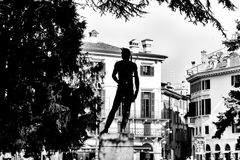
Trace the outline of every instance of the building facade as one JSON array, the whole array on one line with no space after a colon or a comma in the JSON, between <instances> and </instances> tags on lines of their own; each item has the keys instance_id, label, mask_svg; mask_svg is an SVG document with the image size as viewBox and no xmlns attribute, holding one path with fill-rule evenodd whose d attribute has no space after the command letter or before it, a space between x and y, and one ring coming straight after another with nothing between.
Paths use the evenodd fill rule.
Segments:
<instances>
[{"instance_id":1,"label":"building facade","mask_svg":"<svg viewBox=\"0 0 240 160\"><path fill-rule=\"evenodd\" d=\"M164 145L166 159L178 160L185 159L190 156L191 150L191 140L185 116L188 113L189 96L183 95L176 92L174 88L168 84L164 83L162 83L162 106L163 106L161 115L163 119L167 119L169 120L166 126L166 133L167 135L165 139L163 139L165 146ZM178 87L177 86L179 92L179 85ZM185 91L185 86L184 89Z\"/></svg>"},{"instance_id":2,"label":"building facade","mask_svg":"<svg viewBox=\"0 0 240 160\"><path fill-rule=\"evenodd\" d=\"M212 139L216 131L216 126L212 123L218 121L217 117L220 112L224 112L227 108L224 104L224 98L222 97L227 97L230 90L235 88L233 87L240 83L240 59L238 53L230 53L226 51L222 52L216 52L208 54L204 51L202 51L202 64L197 65L192 61L192 68L186 71L189 76L187 79L190 83L190 87L191 101L189 107L188 119L188 123L191 128L192 140L192 159L203 160L224 159L228 160L233 159L240 159L240 150L236 146L238 136L239 138L240 132L239 127L237 127L233 124L232 126L227 128L223 134L221 139Z\"/></svg>"},{"instance_id":3,"label":"building facade","mask_svg":"<svg viewBox=\"0 0 240 160\"><path fill-rule=\"evenodd\" d=\"M138 69L140 84L139 93L135 103L132 103L129 121L127 126L127 130L134 140L134 159L139 160L157 160L162 159L162 145L160 142L162 138L162 131L167 120L161 118L161 63L168 57L166 56L152 53L151 50L152 39L146 39L142 41L142 50L140 51L139 42L135 40L129 41L129 47L132 52L132 61L136 63L138 67ZM83 52L88 52L93 61L100 61L105 64L101 85L102 91L101 91L103 102L101 116L100 130L102 130L109 112L111 109L117 87L117 85L112 78L112 73L115 62L121 60L121 48L97 41L97 31L92 31L89 38L89 42L85 42L82 49ZM120 131L121 115L121 105L109 129L109 133L116 133Z\"/></svg>"}]
</instances>

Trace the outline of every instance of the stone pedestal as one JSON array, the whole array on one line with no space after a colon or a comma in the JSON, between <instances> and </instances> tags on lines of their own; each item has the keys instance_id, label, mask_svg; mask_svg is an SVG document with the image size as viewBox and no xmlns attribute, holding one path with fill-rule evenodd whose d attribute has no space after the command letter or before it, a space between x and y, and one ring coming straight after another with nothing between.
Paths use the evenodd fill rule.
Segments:
<instances>
[{"instance_id":1,"label":"stone pedestal","mask_svg":"<svg viewBox=\"0 0 240 160\"><path fill-rule=\"evenodd\" d=\"M128 135L127 134L117 133L115 134L104 134L100 137L99 150L99 160L133 160L134 151L133 146L133 139L128 137Z\"/></svg>"}]
</instances>

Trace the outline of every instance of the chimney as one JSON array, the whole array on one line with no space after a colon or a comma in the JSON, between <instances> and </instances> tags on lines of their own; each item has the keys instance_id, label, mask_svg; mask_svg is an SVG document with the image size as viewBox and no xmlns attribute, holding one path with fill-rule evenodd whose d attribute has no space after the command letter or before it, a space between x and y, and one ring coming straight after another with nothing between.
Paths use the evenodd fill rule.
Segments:
<instances>
[{"instance_id":1,"label":"chimney","mask_svg":"<svg viewBox=\"0 0 240 160\"><path fill-rule=\"evenodd\" d=\"M191 61L192 67L196 66L195 65L195 61Z\"/></svg>"},{"instance_id":2,"label":"chimney","mask_svg":"<svg viewBox=\"0 0 240 160\"><path fill-rule=\"evenodd\" d=\"M132 53L139 53L139 42L135 39L131 40L129 43L129 47Z\"/></svg>"},{"instance_id":3,"label":"chimney","mask_svg":"<svg viewBox=\"0 0 240 160\"><path fill-rule=\"evenodd\" d=\"M99 33L95 30L91 30L93 31L89 32L89 42L96 43L98 42L97 36Z\"/></svg>"},{"instance_id":4,"label":"chimney","mask_svg":"<svg viewBox=\"0 0 240 160\"><path fill-rule=\"evenodd\" d=\"M144 53L151 53L151 48L153 40L149 39L145 39L140 42L142 42L143 50Z\"/></svg>"}]
</instances>

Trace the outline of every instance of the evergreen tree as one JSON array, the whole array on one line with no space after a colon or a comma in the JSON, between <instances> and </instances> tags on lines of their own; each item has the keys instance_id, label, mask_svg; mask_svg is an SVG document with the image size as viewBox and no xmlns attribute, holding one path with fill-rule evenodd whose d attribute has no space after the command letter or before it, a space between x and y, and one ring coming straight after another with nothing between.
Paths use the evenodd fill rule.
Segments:
<instances>
[{"instance_id":1,"label":"evergreen tree","mask_svg":"<svg viewBox=\"0 0 240 160\"><path fill-rule=\"evenodd\" d=\"M221 138L222 135L227 127L234 125L232 124L240 125L240 121L239 117L240 113L239 111L240 103L240 91L238 87L236 90L232 90L229 92L229 96L224 98L225 105L227 108L228 109L224 112L219 113L218 117L218 121L213 123L216 125L217 129L213 138Z\"/></svg>"},{"instance_id":2,"label":"evergreen tree","mask_svg":"<svg viewBox=\"0 0 240 160\"><path fill-rule=\"evenodd\" d=\"M86 138L86 128L91 127L96 127L96 115L99 111L101 101L95 90L94 84L102 67L101 63L95 65L89 59L87 54L81 53L81 49L83 34L85 27L85 23L77 13L76 8L77 5L89 5L102 14L108 12L112 13L119 18L123 17L127 20L133 16L140 16L145 13L144 8L149 5L150 0L140 0L138 4L129 0L109 0L105 1L99 0L85 0L86 3L80 4L84 1L62 0L0 0L0 72L1 76L0 91L0 104L1 108L0 117L0 149L14 152L24 148L30 153L34 153L35 155L41 151L43 146L48 150L68 150L73 147L80 146L83 139ZM196 24L198 22L205 24L210 22L223 32L222 26L214 17L210 7L210 1L206 0L206 5L199 0L173 0L169 1L163 0L157 0L158 4L167 3L170 9L174 11L178 10L186 15L189 20ZM229 9L234 10L234 6L230 0L219 0L218 2Z\"/></svg>"},{"instance_id":3,"label":"evergreen tree","mask_svg":"<svg viewBox=\"0 0 240 160\"><path fill-rule=\"evenodd\" d=\"M26 148L28 153L40 153L44 145L47 150L66 150L81 145L79 140L83 140L86 136L86 127L95 127L96 117L101 102L99 96L95 94L94 85L94 79L101 69L101 64L95 65L90 61L86 54L81 54L81 41L85 27L85 22L80 19L76 11L76 4L71 0L44 0L40 1L32 0L4 0L0 2L0 60L0 72L2 79L0 86L0 104L1 108L0 117L0 149L4 151L10 151L15 152ZM85 112L86 108L89 108L91 112Z\"/></svg>"},{"instance_id":4,"label":"evergreen tree","mask_svg":"<svg viewBox=\"0 0 240 160\"><path fill-rule=\"evenodd\" d=\"M210 1L211 0L156 0L156 1L159 5L166 4L168 8L175 12L175 11L179 11L180 14L184 14L186 18L187 19L194 24L196 24L200 23L204 25L208 23L212 23L219 30L225 35L224 30L224 29L219 21L215 18L214 14L211 9L212 5ZM127 21L130 17L139 16L140 16L146 13L148 13L143 9L146 7L151 3L150 0L137 0L139 1L124 0L118 1L120 0L84 0L87 2L84 4L80 4L84 6L88 5L92 7L101 14L105 14L106 12L110 12L118 18L124 17ZM234 11L236 7L235 6L232 2L231 0L218 0L219 5L220 4L224 6L223 7L228 9Z\"/></svg>"}]
</instances>

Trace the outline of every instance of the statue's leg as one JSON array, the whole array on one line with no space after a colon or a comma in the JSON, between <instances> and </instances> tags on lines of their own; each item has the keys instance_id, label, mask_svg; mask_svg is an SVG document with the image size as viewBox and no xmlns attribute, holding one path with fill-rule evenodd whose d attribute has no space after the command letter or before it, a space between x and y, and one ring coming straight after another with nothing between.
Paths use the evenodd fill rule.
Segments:
<instances>
[{"instance_id":1,"label":"statue's leg","mask_svg":"<svg viewBox=\"0 0 240 160\"><path fill-rule=\"evenodd\" d=\"M122 94L118 91L117 90L116 95L114 99L113 105L111 111L109 113L104 129L101 133L106 133L108 132L108 128L109 128L115 116L115 114L119 107L122 100Z\"/></svg>"},{"instance_id":2,"label":"statue's leg","mask_svg":"<svg viewBox=\"0 0 240 160\"><path fill-rule=\"evenodd\" d=\"M127 122L128 122L129 116L130 114L131 100L126 98L125 99L123 103L123 113L122 117L123 115L121 125L120 129L121 127L121 132L123 132L125 130Z\"/></svg>"}]
</instances>

